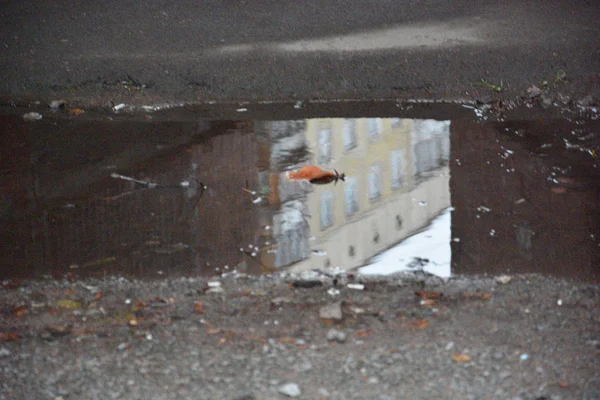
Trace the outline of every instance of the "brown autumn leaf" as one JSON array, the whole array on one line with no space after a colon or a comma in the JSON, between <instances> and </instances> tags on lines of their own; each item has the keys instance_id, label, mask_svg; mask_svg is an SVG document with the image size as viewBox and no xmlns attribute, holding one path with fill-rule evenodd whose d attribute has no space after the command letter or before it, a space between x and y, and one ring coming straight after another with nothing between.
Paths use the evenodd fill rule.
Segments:
<instances>
[{"instance_id":1,"label":"brown autumn leaf","mask_svg":"<svg viewBox=\"0 0 600 400\"><path fill-rule=\"evenodd\" d=\"M79 108L74 108L69 110L69 114L74 115L79 115L84 113L85 111Z\"/></svg>"},{"instance_id":2,"label":"brown autumn leaf","mask_svg":"<svg viewBox=\"0 0 600 400\"><path fill-rule=\"evenodd\" d=\"M436 305L437 304L435 300L427 299L423 300L421 300L420 304L423 306L427 307L431 307Z\"/></svg>"},{"instance_id":3,"label":"brown autumn leaf","mask_svg":"<svg viewBox=\"0 0 600 400\"><path fill-rule=\"evenodd\" d=\"M368 336L373 332L370 330L357 330L356 333L358 337L363 338Z\"/></svg>"},{"instance_id":4,"label":"brown autumn leaf","mask_svg":"<svg viewBox=\"0 0 600 400\"><path fill-rule=\"evenodd\" d=\"M551 191L556 194L563 194L567 192L567 189L565 187L561 186L559 186L551 188Z\"/></svg>"},{"instance_id":5,"label":"brown autumn leaf","mask_svg":"<svg viewBox=\"0 0 600 400\"><path fill-rule=\"evenodd\" d=\"M63 293L66 295L72 295L76 293L76 291L72 289L67 289L66 291L65 289Z\"/></svg>"},{"instance_id":6,"label":"brown autumn leaf","mask_svg":"<svg viewBox=\"0 0 600 400\"><path fill-rule=\"evenodd\" d=\"M101 292L97 292L95 296L94 295L94 300L99 300L103 297L103 293Z\"/></svg>"},{"instance_id":7,"label":"brown autumn leaf","mask_svg":"<svg viewBox=\"0 0 600 400\"><path fill-rule=\"evenodd\" d=\"M5 342L11 342L20 339L20 336L16 333L14 333L0 332L0 341Z\"/></svg>"},{"instance_id":8,"label":"brown autumn leaf","mask_svg":"<svg viewBox=\"0 0 600 400\"><path fill-rule=\"evenodd\" d=\"M439 292L427 291L418 291L420 292L415 292L416 295L424 299L439 299L442 295L443 294Z\"/></svg>"},{"instance_id":9,"label":"brown autumn leaf","mask_svg":"<svg viewBox=\"0 0 600 400\"><path fill-rule=\"evenodd\" d=\"M196 302L195 305L195 309L196 313L203 314L204 312L204 307L203 302Z\"/></svg>"},{"instance_id":10,"label":"brown autumn leaf","mask_svg":"<svg viewBox=\"0 0 600 400\"><path fill-rule=\"evenodd\" d=\"M296 344L296 339L292 337L286 336L282 337L279 340L280 343L289 344L297 345Z\"/></svg>"},{"instance_id":11,"label":"brown autumn leaf","mask_svg":"<svg viewBox=\"0 0 600 400\"><path fill-rule=\"evenodd\" d=\"M492 294L490 293L464 293L463 296L469 298L473 298L485 300L489 300L492 298Z\"/></svg>"},{"instance_id":12,"label":"brown autumn leaf","mask_svg":"<svg viewBox=\"0 0 600 400\"><path fill-rule=\"evenodd\" d=\"M470 362L472 359L472 357L466 354L464 354L454 353L452 357L454 360L455 361L459 363L463 363Z\"/></svg>"},{"instance_id":13,"label":"brown autumn leaf","mask_svg":"<svg viewBox=\"0 0 600 400\"><path fill-rule=\"evenodd\" d=\"M27 306L20 306L18 307L14 307L12 311L13 313L16 317L20 317L24 315L28 310Z\"/></svg>"},{"instance_id":14,"label":"brown autumn leaf","mask_svg":"<svg viewBox=\"0 0 600 400\"><path fill-rule=\"evenodd\" d=\"M409 325L410 326L414 328L421 329L422 329L426 328L429 324L426 320L420 319L419 320L415 320L410 322Z\"/></svg>"},{"instance_id":15,"label":"brown autumn leaf","mask_svg":"<svg viewBox=\"0 0 600 400\"><path fill-rule=\"evenodd\" d=\"M207 329L206 333L210 335L216 334L220 332L220 329L216 328L211 328Z\"/></svg>"},{"instance_id":16,"label":"brown autumn leaf","mask_svg":"<svg viewBox=\"0 0 600 400\"><path fill-rule=\"evenodd\" d=\"M567 388L569 386L568 382L564 379L561 378L559 381L559 386L562 388Z\"/></svg>"}]
</instances>

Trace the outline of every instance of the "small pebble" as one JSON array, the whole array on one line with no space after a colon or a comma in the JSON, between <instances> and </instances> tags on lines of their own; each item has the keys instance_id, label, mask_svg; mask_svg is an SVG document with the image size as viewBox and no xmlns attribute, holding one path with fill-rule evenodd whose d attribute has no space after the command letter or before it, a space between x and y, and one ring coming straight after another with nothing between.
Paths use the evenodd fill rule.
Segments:
<instances>
[{"instance_id":1,"label":"small pebble","mask_svg":"<svg viewBox=\"0 0 600 400\"><path fill-rule=\"evenodd\" d=\"M347 338L347 335L342 331L335 329L330 329L327 333L327 340L330 341L337 341L338 343L342 343L346 342Z\"/></svg>"},{"instance_id":2,"label":"small pebble","mask_svg":"<svg viewBox=\"0 0 600 400\"><path fill-rule=\"evenodd\" d=\"M295 383L288 383L283 385L278 388L278 392L285 395L289 397L296 397L300 396L301 392L301 390L299 386Z\"/></svg>"}]
</instances>

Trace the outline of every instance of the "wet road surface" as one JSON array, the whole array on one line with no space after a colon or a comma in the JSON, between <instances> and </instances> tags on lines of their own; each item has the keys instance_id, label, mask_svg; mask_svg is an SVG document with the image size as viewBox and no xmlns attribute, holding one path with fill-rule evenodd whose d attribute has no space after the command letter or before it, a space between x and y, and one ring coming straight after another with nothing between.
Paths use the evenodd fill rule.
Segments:
<instances>
[{"instance_id":1,"label":"wet road surface","mask_svg":"<svg viewBox=\"0 0 600 400\"><path fill-rule=\"evenodd\" d=\"M593 281L600 277L600 122L588 120L555 120L487 122L466 118L439 121L398 118L315 118L291 120L199 121L93 121L59 118L26 123L20 116L2 116L0 195L0 272L4 278L125 275L146 278L244 272L261 273L288 268L296 271L335 266L347 270L365 266L363 273L387 273L403 269L420 269L438 275L491 273L496 275L534 272ZM289 172L311 165L345 174L345 180L317 186L306 180L289 180Z\"/></svg>"}]
</instances>

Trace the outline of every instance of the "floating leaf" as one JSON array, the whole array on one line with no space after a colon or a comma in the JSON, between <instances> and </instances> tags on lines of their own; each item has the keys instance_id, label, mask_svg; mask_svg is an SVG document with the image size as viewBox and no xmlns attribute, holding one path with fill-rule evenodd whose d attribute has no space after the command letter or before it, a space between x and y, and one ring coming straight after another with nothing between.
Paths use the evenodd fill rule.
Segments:
<instances>
[{"instance_id":1,"label":"floating leaf","mask_svg":"<svg viewBox=\"0 0 600 400\"><path fill-rule=\"evenodd\" d=\"M437 299L441 297L442 295L443 294L439 292L427 291L418 291L420 292L415 292L416 295L424 299Z\"/></svg>"},{"instance_id":2,"label":"floating leaf","mask_svg":"<svg viewBox=\"0 0 600 400\"><path fill-rule=\"evenodd\" d=\"M454 353L452 357L454 360L455 361L459 363L463 363L470 362L472 359L472 357L466 354L464 354Z\"/></svg>"},{"instance_id":3,"label":"floating leaf","mask_svg":"<svg viewBox=\"0 0 600 400\"><path fill-rule=\"evenodd\" d=\"M195 305L195 309L196 313L203 314L204 312L204 307L203 302L196 302Z\"/></svg>"},{"instance_id":4,"label":"floating leaf","mask_svg":"<svg viewBox=\"0 0 600 400\"><path fill-rule=\"evenodd\" d=\"M69 114L74 115L79 115L84 113L85 111L79 108L74 108L69 110Z\"/></svg>"},{"instance_id":5,"label":"floating leaf","mask_svg":"<svg viewBox=\"0 0 600 400\"><path fill-rule=\"evenodd\" d=\"M219 333L220 331L220 329L216 328L211 328L207 329L206 333L210 335Z\"/></svg>"},{"instance_id":6,"label":"floating leaf","mask_svg":"<svg viewBox=\"0 0 600 400\"><path fill-rule=\"evenodd\" d=\"M81 303L77 301L67 299L63 299L58 301L58 306L62 308L69 309L77 309L81 308Z\"/></svg>"}]
</instances>

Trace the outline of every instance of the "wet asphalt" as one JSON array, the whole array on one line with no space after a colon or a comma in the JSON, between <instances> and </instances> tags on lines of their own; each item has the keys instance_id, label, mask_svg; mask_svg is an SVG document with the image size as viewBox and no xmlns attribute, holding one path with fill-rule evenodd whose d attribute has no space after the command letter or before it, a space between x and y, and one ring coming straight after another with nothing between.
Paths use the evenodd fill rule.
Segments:
<instances>
[{"instance_id":1,"label":"wet asphalt","mask_svg":"<svg viewBox=\"0 0 600 400\"><path fill-rule=\"evenodd\" d=\"M62 98L79 105L148 104L214 101L367 98L489 99L495 97L506 99L524 95L531 85L557 87L565 94L577 99L590 94L598 96L600 5L594 1L509 2L477 1L456 2L382 1L368 2L239 2L234 5L214 1L167 4L162 2L112 1L92 5L58 1L49 3L26 1L5 3L0 11L2 26L0 33L0 94L4 102L18 104Z\"/></svg>"}]
</instances>

